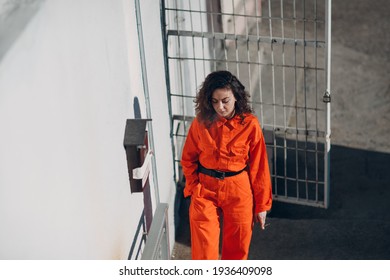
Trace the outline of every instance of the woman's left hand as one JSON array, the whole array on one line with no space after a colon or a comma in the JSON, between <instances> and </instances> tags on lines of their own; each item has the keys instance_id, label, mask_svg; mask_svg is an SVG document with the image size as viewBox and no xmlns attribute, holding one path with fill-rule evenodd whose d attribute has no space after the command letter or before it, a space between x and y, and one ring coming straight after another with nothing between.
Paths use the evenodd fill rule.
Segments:
<instances>
[{"instance_id":1,"label":"woman's left hand","mask_svg":"<svg viewBox=\"0 0 390 280\"><path fill-rule=\"evenodd\" d=\"M257 220L260 224L261 229L264 230L265 228L265 223L266 219L267 211L265 211L257 213L256 218Z\"/></svg>"}]
</instances>

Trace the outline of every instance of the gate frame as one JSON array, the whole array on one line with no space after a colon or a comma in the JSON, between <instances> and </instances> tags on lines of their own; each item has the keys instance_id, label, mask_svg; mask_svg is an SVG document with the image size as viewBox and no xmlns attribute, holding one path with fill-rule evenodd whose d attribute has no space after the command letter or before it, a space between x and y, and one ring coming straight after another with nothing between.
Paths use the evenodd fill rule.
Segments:
<instances>
[{"instance_id":1,"label":"gate frame","mask_svg":"<svg viewBox=\"0 0 390 280\"><path fill-rule=\"evenodd\" d=\"M325 104L325 131L316 130L316 133L322 132L324 136L324 149L323 153L324 167L324 177L323 182L324 194L324 199L315 203L298 197L280 197L274 194L274 199L278 201L309 206L320 207L325 209L329 207L330 185L330 160L331 138L331 52L331 18L332 0L323 0L325 3L325 35L324 39L325 57L324 69L325 79L325 91L323 97L323 101ZM164 60L166 72L166 79L168 99L170 117L171 121L171 141L174 153L173 155L174 161L179 164L180 160L176 157L179 153L175 144L175 137L186 137L186 130L184 134L179 133L180 125L175 132L175 122L180 121L184 123L184 130L186 126L188 128L193 116L175 115L172 109L170 72L169 65L169 51L168 46L169 36L182 36L206 38L211 35L206 32L202 32L179 30L168 30L168 26L166 20L166 11L165 2L168 0L161 0L161 22L164 52ZM178 185L182 185L182 176L179 165L174 172L175 180L178 181ZM278 40L281 38L260 37L263 42L274 40ZM214 39L220 36L226 38L230 36L229 34L219 34L213 32ZM308 41L302 40L305 46ZM237 37L242 35L233 34ZM246 35L250 41L250 36ZM173 59L183 59L179 57ZM276 150L276 147L271 148Z\"/></svg>"}]
</instances>

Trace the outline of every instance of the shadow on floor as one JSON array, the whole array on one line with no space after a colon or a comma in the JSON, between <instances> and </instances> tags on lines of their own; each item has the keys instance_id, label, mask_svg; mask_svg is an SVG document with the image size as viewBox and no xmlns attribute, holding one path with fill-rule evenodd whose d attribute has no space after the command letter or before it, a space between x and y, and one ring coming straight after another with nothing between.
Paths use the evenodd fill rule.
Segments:
<instances>
[{"instance_id":1,"label":"shadow on floor","mask_svg":"<svg viewBox=\"0 0 390 280\"><path fill-rule=\"evenodd\" d=\"M249 259L265 259L280 260L285 259L308 260L312 259L317 260L327 259L342 260L357 260L390 259L390 154L349 148L341 146L332 146L331 155L331 178L330 205L328 209L323 209L277 202L275 201L268 219L269 225L265 231L255 228L253 235ZM173 259L190 259L190 237L188 221L188 199L182 199L179 208L178 216L181 220L177 227L175 248L173 254Z\"/></svg>"}]
</instances>

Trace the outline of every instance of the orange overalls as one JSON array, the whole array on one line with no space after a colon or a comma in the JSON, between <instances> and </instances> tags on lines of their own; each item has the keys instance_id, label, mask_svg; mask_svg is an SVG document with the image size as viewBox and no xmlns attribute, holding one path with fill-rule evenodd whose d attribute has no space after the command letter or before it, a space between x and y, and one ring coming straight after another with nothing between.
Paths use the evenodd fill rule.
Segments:
<instances>
[{"instance_id":1,"label":"orange overalls","mask_svg":"<svg viewBox=\"0 0 390 280\"><path fill-rule=\"evenodd\" d=\"M247 114L243 120L238 115L231 119L219 118L208 127L195 118L189 130L182 154L181 162L186 181L186 186L184 190L184 197L191 196L191 201L189 213L191 233L192 259L219 259L220 212L223 214L222 247L221 259L247 259L255 214L266 210L270 210L272 202L272 190L266 148L262 132L257 118L251 114ZM245 170L237 175L220 179L197 172L199 163L205 168L223 171L236 171Z\"/></svg>"}]
</instances>

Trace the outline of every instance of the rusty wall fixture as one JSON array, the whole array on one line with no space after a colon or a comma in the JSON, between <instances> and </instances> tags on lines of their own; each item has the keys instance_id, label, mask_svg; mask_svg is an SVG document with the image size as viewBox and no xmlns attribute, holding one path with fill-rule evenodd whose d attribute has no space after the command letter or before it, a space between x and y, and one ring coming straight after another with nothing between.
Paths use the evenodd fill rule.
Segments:
<instances>
[{"instance_id":1,"label":"rusty wall fixture","mask_svg":"<svg viewBox=\"0 0 390 280\"><path fill-rule=\"evenodd\" d=\"M142 167L144 163L147 156L151 151L149 151L148 139L148 135L146 127L148 121L151 121L151 119L126 119L126 125L124 139L124 146L126 153L127 162L130 184L131 193L138 192L142 192L144 185L144 180L141 178L136 178L133 174L133 170ZM146 172L149 172L148 168Z\"/></svg>"}]
</instances>

